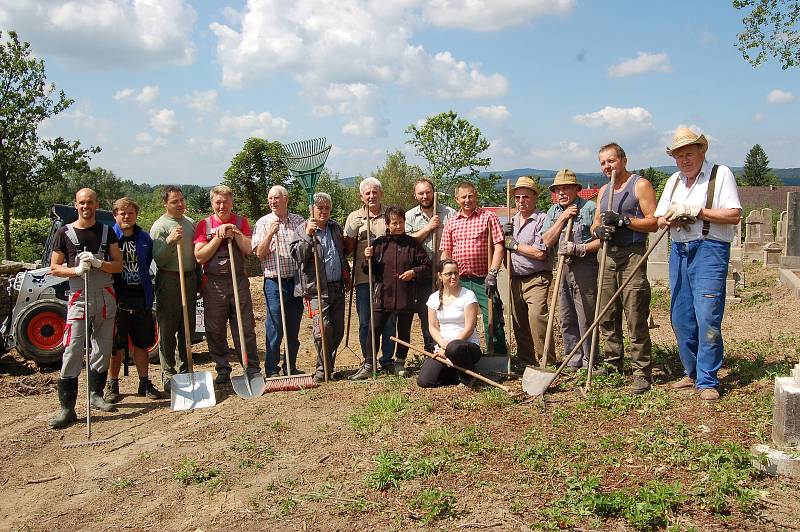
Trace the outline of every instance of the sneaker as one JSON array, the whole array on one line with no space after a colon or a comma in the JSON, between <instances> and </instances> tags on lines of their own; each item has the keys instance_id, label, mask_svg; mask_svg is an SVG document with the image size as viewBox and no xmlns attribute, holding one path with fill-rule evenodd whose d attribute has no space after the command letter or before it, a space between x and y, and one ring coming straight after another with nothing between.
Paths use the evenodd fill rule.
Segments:
<instances>
[{"instance_id":1,"label":"sneaker","mask_svg":"<svg viewBox=\"0 0 800 532\"><path fill-rule=\"evenodd\" d=\"M114 404L119 402L121 398L119 388L119 379L109 379L107 384L105 388L103 397L106 402Z\"/></svg>"},{"instance_id":2,"label":"sneaker","mask_svg":"<svg viewBox=\"0 0 800 532\"><path fill-rule=\"evenodd\" d=\"M139 386L137 394L140 396L145 397L152 400L159 400L163 398L162 392L158 391L149 379L140 379Z\"/></svg>"},{"instance_id":3,"label":"sneaker","mask_svg":"<svg viewBox=\"0 0 800 532\"><path fill-rule=\"evenodd\" d=\"M373 374L373 370L372 366L366 365L362 365L357 372L353 375L348 378L352 381L356 381L365 380L371 378Z\"/></svg>"},{"instance_id":4,"label":"sneaker","mask_svg":"<svg viewBox=\"0 0 800 532\"><path fill-rule=\"evenodd\" d=\"M408 376L408 372L405 367L405 360L397 359L394 363L394 375L404 378Z\"/></svg>"},{"instance_id":5,"label":"sneaker","mask_svg":"<svg viewBox=\"0 0 800 532\"><path fill-rule=\"evenodd\" d=\"M218 372L214 382L218 385L225 385L230 383L230 372L229 372L221 371L223 372Z\"/></svg>"},{"instance_id":6,"label":"sneaker","mask_svg":"<svg viewBox=\"0 0 800 532\"><path fill-rule=\"evenodd\" d=\"M275 371L277 372L267 372L266 374L266 378L271 378L280 377L281 375L280 371Z\"/></svg>"},{"instance_id":7,"label":"sneaker","mask_svg":"<svg viewBox=\"0 0 800 532\"><path fill-rule=\"evenodd\" d=\"M316 371L314 375L313 376L313 382L319 384L321 384L325 382L325 375L324 371Z\"/></svg>"},{"instance_id":8,"label":"sneaker","mask_svg":"<svg viewBox=\"0 0 800 532\"><path fill-rule=\"evenodd\" d=\"M633 395L639 395L643 394L649 390L651 386L651 382L647 377L641 376L635 376L633 379L633 383L630 389L630 393Z\"/></svg>"},{"instance_id":9,"label":"sneaker","mask_svg":"<svg viewBox=\"0 0 800 532\"><path fill-rule=\"evenodd\" d=\"M294 368L290 368L288 375L284 370L284 375L290 376L291 375L300 375L306 373L301 369L296 367Z\"/></svg>"},{"instance_id":10,"label":"sneaker","mask_svg":"<svg viewBox=\"0 0 800 532\"><path fill-rule=\"evenodd\" d=\"M720 394L716 388L705 388L700 391L700 399L706 402L714 402L720 399Z\"/></svg>"},{"instance_id":11,"label":"sneaker","mask_svg":"<svg viewBox=\"0 0 800 532\"><path fill-rule=\"evenodd\" d=\"M392 365L380 366L379 373L382 374L390 375L391 376L396 375L396 371L394 363L390 364Z\"/></svg>"},{"instance_id":12,"label":"sneaker","mask_svg":"<svg viewBox=\"0 0 800 532\"><path fill-rule=\"evenodd\" d=\"M677 381L670 384L670 388L676 390L682 390L691 389L695 387L695 380L685 375L683 378Z\"/></svg>"}]
</instances>

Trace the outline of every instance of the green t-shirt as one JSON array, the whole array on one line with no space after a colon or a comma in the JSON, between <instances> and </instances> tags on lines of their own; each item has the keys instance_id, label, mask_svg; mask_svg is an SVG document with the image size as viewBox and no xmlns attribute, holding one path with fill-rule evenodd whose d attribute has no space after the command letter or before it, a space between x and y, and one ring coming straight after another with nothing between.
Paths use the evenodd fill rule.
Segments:
<instances>
[{"instance_id":1,"label":"green t-shirt","mask_svg":"<svg viewBox=\"0 0 800 532\"><path fill-rule=\"evenodd\" d=\"M179 219L164 214L155 221L150 230L150 234L153 240L153 256L159 270L178 272L179 268L177 254L177 243L168 244L165 239L173 229L179 226L183 228L182 250L183 254L184 272L193 272L196 267L193 245L195 225L192 219L184 216Z\"/></svg>"}]
</instances>

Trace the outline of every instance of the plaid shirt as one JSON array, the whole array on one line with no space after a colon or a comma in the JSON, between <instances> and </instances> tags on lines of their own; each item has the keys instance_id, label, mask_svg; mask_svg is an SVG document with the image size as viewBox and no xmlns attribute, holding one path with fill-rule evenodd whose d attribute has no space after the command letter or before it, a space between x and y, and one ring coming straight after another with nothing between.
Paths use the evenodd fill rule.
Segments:
<instances>
[{"instance_id":1,"label":"plaid shirt","mask_svg":"<svg viewBox=\"0 0 800 532\"><path fill-rule=\"evenodd\" d=\"M443 230L441 246L442 252L449 252L451 257L459 263L459 275L470 277L485 277L488 273L488 248L487 223L492 227L492 240L495 245L505 242L501 226L496 214L477 207L468 217L460 211L446 222Z\"/></svg>"},{"instance_id":2,"label":"plaid shirt","mask_svg":"<svg viewBox=\"0 0 800 532\"><path fill-rule=\"evenodd\" d=\"M280 242L281 278L292 278L297 267L290 253L289 244L297 228L305 225L306 221L301 215L289 213L286 220L281 222L277 233L273 238L264 260L260 261L265 278L274 278L278 277L275 252L278 239ZM254 251L262 241L266 239L270 226L278 217L273 213L269 213L258 220L255 227L255 231L252 240L252 247Z\"/></svg>"}]
</instances>

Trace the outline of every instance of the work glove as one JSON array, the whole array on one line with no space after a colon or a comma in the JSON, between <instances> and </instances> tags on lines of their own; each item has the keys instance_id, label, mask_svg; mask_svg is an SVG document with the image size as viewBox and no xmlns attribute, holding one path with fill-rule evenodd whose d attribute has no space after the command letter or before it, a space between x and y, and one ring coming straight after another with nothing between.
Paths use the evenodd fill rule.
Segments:
<instances>
[{"instance_id":1,"label":"work glove","mask_svg":"<svg viewBox=\"0 0 800 532\"><path fill-rule=\"evenodd\" d=\"M702 207L698 206L680 203L672 203L670 206L664 217L668 221L679 219L688 223L694 223L696 220Z\"/></svg>"},{"instance_id":2,"label":"work glove","mask_svg":"<svg viewBox=\"0 0 800 532\"><path fill-rule=\"evenodd\" d=\"M78 260L82 262L89 262L92 267L96 268L100 268L102 264L101 260L96 258L90 251L84 251L78 254Z\"/></svg>"},{"instance_id":3,"label":"work glove","mask_svg":"<svg viewBox=\"0 0 800 532\"><path fill-rule=\"evenodd\" d=\"M630 225L630 219L628 216L624 216L620 217L618 213L612 210L601 212L601 224L607 226L622 227Z\"/></svg>"},{"instance_id":4,"label":"work glove","mask_svg":"<svg viewBox=\"0 0 800 532\"><path fill-rule=\"evenodd\" d=\"M605 241L611 240L615 233L615 227L610 225L601 225L596 227L594 231L594 235L599 239Z\"/></svg>"},{"instance_id":5,"label":"work glove","mask_svg":"<svg viewBox=\"0 0 800 532\"><path fill-rule=\"evenodd\" d=\"M515 251L517 246L518 246L518 242L517 241L513 236L507 235L504 241L504 245L505 249L511 251Z\"/></svg>"},{"instance_id":6,"label":"work glove","mask_svg":"<svg viewBox=\"0 0 800 532\"><path fill-rule=\"evenodd\" d=\"M586 253L586 244L577 244L571 241L562 242L559 246L559 255L573 256L580 257L585 257Z\"/></svg>"},{"instance_id":7,"label":"work glove","mask_svg":"<svg viewBox=\"0 0 800 532\"><path fill-rule=\"evenodd\" d=\"M486 293L488 297L493 297L497 290L497 280L496 275L490 272L487 275L485 279L485 285Z\"/></svg>"},{"instance_id":8,"label":"work glove","mask_svg":"<svg viewBox=\"0 0 800 532\"><path fill-rule=\"evenodd\" d=\"M92 267L90 262L86 261L80 261L78 265L75 269L76 276L80 276L89 271Z\"/></svg>"},{"instance_id":9,"label":"work glove","mask_svg":"<svg viewBox=\"0 0 800 532\"><path fill-rule=\"evenodd\" d=\"M508 222L504 224L503 225L503 232L504 236L508 237L513 235L513 231L514 227L513 222Z\"/></svg>"}]
</instances>

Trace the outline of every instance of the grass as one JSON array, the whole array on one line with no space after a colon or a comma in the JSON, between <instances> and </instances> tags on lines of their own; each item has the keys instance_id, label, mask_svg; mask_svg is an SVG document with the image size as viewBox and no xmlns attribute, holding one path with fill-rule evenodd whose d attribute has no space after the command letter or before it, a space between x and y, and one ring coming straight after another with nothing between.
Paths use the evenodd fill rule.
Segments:
<instances>
[{"instance_id":1,"label":"grass","mask_svg":"<svg viewBox=\"0 0 800 532\"><path fill-rule=\"evenodd\" d=\"M120 477L114 480L111 484L111 491L121 491L133 486L135 483L134 479Z\"/></svg>"},{"instance_id":2,"label":"grass","mask_svg":"<svg viewBox=\"0 0 800 532\"><path fill-rule=\"evenodd\" d=\"M452 458L446 449L429 455L413 450L406 455L395 451L382 450L375 458L377 466L373 472L367 475L366 480L367 486L381 491L385 491L391 488L398 488L401 481L419 478L426 478L434 475L447 466Z\"/></svg>"},{"instance_id":3,"label":"grass","mask_svg":"<svg viewBox=\"0 0 800 532\"><path fill-rule=\"evenodd\" d=\"M435 489L424 489L411 500L412 507L422 512L420 519L422 523L429 524L427 523L447 517L453 514L456 498L454 494L450 491L443 490Z\"/></svg>"},{"instance_id":4,"label":"grass","mask_svg":"<svg viewBox=\"0 0 800 532\"><path fill-rule=\"evenodd\" d=\"M406 395L396 392L391 392L376 396L365 405L360 412L352 415L348 419L349 424L358 434L363 435L373 434L385 427L390 427L392 422L400 418L411 405L410 401Z\"/></svg>"},{"instance_id":5,"label":"grass","mask_svg":"<svg viewBox=\"0 0 800 532\"><path fill-rule=\"evenodd\" d=\"M199 466L194 459L185 458L178 463L178 467L174 474L174 479L180 482L186 486L194 484L208 484L209 489L213 489L219 486L223 479L223 473L221 469L212 467L206 468Z\"/></svg>"}]
</instances>

